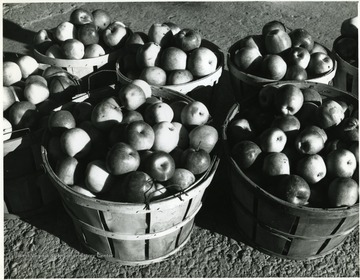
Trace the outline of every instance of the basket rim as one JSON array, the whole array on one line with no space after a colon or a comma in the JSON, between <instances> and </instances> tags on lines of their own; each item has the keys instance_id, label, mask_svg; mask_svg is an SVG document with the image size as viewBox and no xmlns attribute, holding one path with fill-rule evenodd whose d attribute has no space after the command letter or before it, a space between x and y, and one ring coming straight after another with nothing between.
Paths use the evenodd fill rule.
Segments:
<instances>
[{"instance_id":1,"label":"basket rim","mask_svg":"<svg viewBox=\"0 0 360 280\"><path fill-rule=\"evenodd\" d=\"M51 179L55 181L60 188L67 193L72 195L77 201L85 202L84 205L87 202L92 205L96 203L100 204L104 207L113 208L118 206L138 208L138 212L150 212L154 210L147 210L143 207L147 205L146 203L136 203L118 202L89 197L76 192L70 187L64 183L58 178L48 160L46 147L45 143L49 134L48 130L44 130L42 136L41 145L40 145L43 168ZM181 202L191 199L190 194L194 196L198 193L199 187L206 188L202 184L207 182L215 173L219 164L220 158L216 153L212 157L211 164L207 171L203 174L190 186L182 192L171 195L148 203L151 209L156 209L158 204L176 199ZM151 86L153 95L162 97L161 94L166 95L162 98L167 98L170 96L187 101L194 101L194 99L186 95L184 95L178 92L167 89L161 89ZM87 93L84 97L90 97L92 93ZM83 96L79 96L80 100L83 100ZM97 89L98 93L102 90Z\"/></svg>"},{"instance_id":2,"label":"basket rim","mask_svg":"<svg viewBox=\"0 0 360 280\"><path fill-rule=\"evenodd\" d=\"M202 46L206 47L214 52L218 59L218 64L216 70L212 73L206 76L194 80L184 84L175 85L153 86L159 88L163 88L180 92L186 93L192 90L198 86L206 85L213 80L218 81L222 73L223 69L225 65L225 56L222 50L215 44L206 39L202 39ZM120 67L120 60L123 58L121 54L116 61L116 72L121 83L130 83L134 80L128 78L121 72Z\"/></svg>"},{"instance_id":3,"label":"basket rim","mask_svg":"<svg viewBox=\"0 0 360 280\"><path fill-rule=\"evenodd\" d=\"M343 212L356 214L359 213L359 202L352 206L334 207L325 208L321 207L315 207L296 205L281 199L275 196L268 192L251 180L237 164L230 154L228 139L227 134L227 128L229 124L234 117L239 111L240 105L237 101L229 110L222 128L222 135L223 145L225 152L226 157L227 157L232 165L241 177L247 181L248 185L252 188L258 193L267 199L273 202L290 208L299 211L311 212L324 214L325 215L331 213ZM310 82L298 82L299 84L303 84L311 86L315 86L324 87L325 89L329 88L332 90L338 91L341 95L343 94L355 100L359 99L349 93L325 84ZM285 84L294 83L286 81L281 82L273 83L264 86L280 86Z\"/></svg>"},{"instance_id":4,"label":"basket rim","mask_svg":"<svg viewBox=\"0 0 360 280\"><path fill-rule=\"evenodd\" d=\"M345 36L341 35L334 40L332 48L332 53L333 51L334 55L338 61L339 61L347 67L351 69L352 71L356 72L358 71L358 67L356 67L345 60L337 53L336 48L336 44L340 39L345 38L346 38Z\"/></svg>"},{"instance_id":5,"label":"basket rim","mask_svg":"<svg viewBox=\"0 0 360 280\"><path fill-rule=\"evenodd\" d=\"M233 57L236 51L237 50L241 40L239 40L232 44L229 48L227 54L227 62L229 70L231 73L230 68L238 74L257 84L259 83L261 84L265 84L277 82L282 81L288 81L286 80L274 80L265 78L244 72L239 69L238 68L233 61ZM318 77L305 80L305 81L310 82L320 82L318 81L327 78L329 81L334 78L338 65L336 58L333 52L331 52L328 48L321 44L317 42L320 45L325 48L333 62L334 63L333 68L323 75Z\"/></svg>"}]
</instances>

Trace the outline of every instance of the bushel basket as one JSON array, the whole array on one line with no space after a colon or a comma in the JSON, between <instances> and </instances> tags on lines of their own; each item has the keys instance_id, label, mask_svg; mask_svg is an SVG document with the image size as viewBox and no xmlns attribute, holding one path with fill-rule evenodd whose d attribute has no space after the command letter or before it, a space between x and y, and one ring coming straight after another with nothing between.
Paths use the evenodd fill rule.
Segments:
<instances>
[{"instance_id":1,"label":"bushel basket","mask_svg":"<svg viewBox=\"0 0 360 280\"><path fill-rule=\"evenodd\" d=\"M163 260L175 253L186 244L189 239L194 226L194 220L197 213L201 208L203 195L212 180L220 159L216 155L212 156L211 166L204 174L187 189L182 192L148 203L126 203L109 201L85 196L76 192L58 178L49 163L46 148L49 135L46 131L43 137L42 156L43 164L50 179L60 194L65 209L72 220L78 237L83 247L100 258L106 260L118 262L125 265L145 265ZM192 100L192 99L176 92L151 88L154 96L160 97L164 100Z\"/></svg>"},{"instance_id":2,"label":"bushel basket","mask_svg":"<svg viewBox=\"0 0 360 280\"><path fill-rule=\"evenodd\" d=\"M227 129L228 125L241 109L239 104L235 104L230 110L224 124L222 134L225 156L229 165L229 170L233 195L233 207L237 221L237 228L244 241L251 246L269 255L291 259L303 260L321 257L331 252L341 245L354 229L358 227L359 221L359 203L350 207L328 208L317 208L306 206L299 206L285 201L269 193L249 178L230 155L230 148L227 135ZM352 96L333 87L321 84L304 82L294 84L302 88L311 86L324 97L340 97L357 105L357 100ZM271 85L282 85L286 82Z\"/></svg>"}]
</instances>

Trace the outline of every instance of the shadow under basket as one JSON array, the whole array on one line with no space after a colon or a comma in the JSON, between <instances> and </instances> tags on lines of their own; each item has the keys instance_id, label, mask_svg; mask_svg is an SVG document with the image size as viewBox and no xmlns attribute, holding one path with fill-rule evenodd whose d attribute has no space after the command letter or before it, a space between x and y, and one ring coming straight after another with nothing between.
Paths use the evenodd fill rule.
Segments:
<instances>
[{"instance_id":1,"label":"shadow under basket","mask_svg":"<svg viewBox=\"0 0 360 280\"><path fill-rule=\"evenodd\" d=\"M214 44L207 40L203 39L201 45L202 47L206 47L213 51L217 58L218 63L215 72L212 73L204 77L199 78L192 81L188 83L176 85L153 86L155 87L162 88L186 94L190 92L198 89L202 87L213 86L217 84L222 74L223 69L224 65L224 55L220 48ZM126 77L121 68L121 64L122 56L119 56L118 60L116 61L116 65L117 81L123 84L128 84L132 82L132 79Z\"/></svg>"},{"instance_id":2,"label":"shadow under basket","mask_svg":"<svg viewBox=\"0 0 360 280\"><path fill-rule=\"evenodd\" d=\"M246 73L238 69L233 60L235 54L238 49L241 42L239 41L230 47L227 56L227 63L230 74L231 83L233 87L234 91L235 99L239 102L252 98L252 95L256 94L265 85L279 81L268 79ZM334 68L324 75L319 77L306 80L308 82L312 82L326 84L331 84L334 77L337 71L337 62L334 55L331 51L324 47L327 51L329 55L332 59L334 63Z\"/></svg>"},{"instance_id":3,"label":"shadow under basket","mask_svg":"<svg viewBox=\"0 0 360 280\"><path fill-rule=\"evenodd\" d=\"M222 130L222 137L225 156L228 164L233 196L233 206L237 223L237 228L244 242L256 249L268 255L288 259L302 260L313 259L329 254L342 244L354 229L358 227L359 221L359 203L350 207L328 208L319 208L295 205L285 201L269 193L249 178L230 155L230 148L226 131L229 123L239 112L239 104L235 104L229 111ZM346 92L342 92L330 86L312 83L298 83L302 87L314 87L322 96L339 97L351 102L358 102L355 98Z\"/></svg>"},{"instance_id":4,"label":"shadow under basket","mask_svg":"<svg viewBox=\"0 0 360 280\"><path fill-rule=\"evenodd\" d=\"M194 225L194 219L202 205L202 200L205 190L210 184L217 169L220 158L213 154L211 165L206 172L187 189L182 192L148 203L126 203L109 201L85 196L76 192L58 178L50 165L46 148L50 135L46 130L43 136L43 144L41 148L43 165L50 180L58 191L65 209L73 221L76 233L81 244L85 249L99 258L127 265L146 265L164 260L178 251L189 241ZM160 97L164 100L193 100L189 97L173 91L151 88L154 96Z\"/></svg>"},{"instance_id":5,"label":"shadow under basket","mask_svg":"<svg viewBox=\"0 0 360 280\"><path fill-rule=\"evenodd\" d=\"M348 62L341 58L337 52L336 51L336 46L338 41L344 37L339 36L334 42L333 47L333 52L338 64L338 68L335 76L333 80L333 85L338 88L342 90L346 91L358 97L358 68L352 65Z\"/></svg>"}]
</instances>

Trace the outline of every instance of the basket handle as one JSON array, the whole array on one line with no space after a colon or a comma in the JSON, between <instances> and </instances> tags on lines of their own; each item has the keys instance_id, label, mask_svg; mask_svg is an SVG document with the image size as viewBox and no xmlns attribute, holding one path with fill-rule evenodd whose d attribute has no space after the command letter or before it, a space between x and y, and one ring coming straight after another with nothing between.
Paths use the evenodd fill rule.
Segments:
<instances>
[{"instance_id":1,"label":"basket handle","mask_svg":"<svg viewBox=\"0 0 360 280\"><path fill-rule=\"evenodd\" d=\"M90 88L91 84L91 78L92 78L96 75L100 73L106 72L115 73L115 74L117 73L116 70L106 69L103 69L96 71L92 73L88 76L87 82L88 88L87 86L88 91L89 91L91 87Z\"/></svg>"}]
</instances>

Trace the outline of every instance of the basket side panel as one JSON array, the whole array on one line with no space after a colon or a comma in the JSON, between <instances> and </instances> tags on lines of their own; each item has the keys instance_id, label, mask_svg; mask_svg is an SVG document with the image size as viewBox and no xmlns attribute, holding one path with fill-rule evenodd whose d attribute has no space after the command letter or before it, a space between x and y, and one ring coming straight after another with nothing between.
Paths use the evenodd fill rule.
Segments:
<instances>
[{"instance_id":1,"label":"basket side panel","mask_svg":"<svg viewBox=\"0 0 360 280\"><path fill-rule=\"evenodd\" d=\"M179 246L185 242L190 234L191 234L194 224L194 220L196 219L193 219L191 220L183 226L178 237L177 246Z\"/></svg>"},{"instance_id":2,"label":"basket side panel","mask_svg":"<svg viewBox=\"0 0 360 280\"><path fill-rule=\"evenodd\" d=\"M309 237L315 237L328 236L332 234L333 234L334 229L339 225L342 219L341 218L337 219L331 219L331 214L329 214L329 218L328 219L323 217L322 215L322 218L308 218L308 217L304 215L300 217L298 225L295 234L300 236Z\"/></svg>"},{"instance_id":3,"label":"basket side panel","mask_svg":"<svg viewBox=\"0 0 360 280\"><path fill-rule=\"evenodd\" d=\"M252 240L254 236L254 234L256 227L256 221L254 217L250 211L245 210L244 206L238 201L234 199L233 202L233 208L235 212L235 215L237 223L237 228L239 229L241 234L245 236L247 239Z\"/></svg>"},{"instance_id":4,"label":"basket side panel","mask_svg":"<svg viewBox=\"0 0 360 280\"><path fill-rule=\"evenodd\" d=\"M178 224L183 221L185 214L187 213L188 203L182 203L176 207L169 209L161 209L157 210L157 209L151 212L150 223L150 233L154 233L166 230Z\"/></svg>"},{"instance_id":5,"label":"basket side panel","mask_svg":"<svg viewBox=\"0 0 360 280\"><path fill-rule=\"evenodd\" d=\"M267 228L263 227L258 224L256 228L256 234L254 240L255 244L262 249L264 249L279 255L283 255L284 250L286 247L286 245L290 240L283 236L279 234L272 232Z\"/></svg>"},{"instance_id":6,"label":"basket side panel","mask_svg":"<svg viewBox=\"0 0 360 280\"><path fill-rule=\"evenodd\" d=\"M327 241L324 245L321 252L322 254L332 250L342 244L346 239L349 235L349 234L345 235L336 236L328 240Z\"/></svg>"},{"instance_id":7,"label":"basket side panel","mask_svg":"<svg viewBox=\"0 0 360 280\"><path fill-rule=\"evenodd\" d=\"M103 213L105 223L107 227L110 232L129 234L145 234L147 229L146 214L138 214L118 213L104 212Z\"/></svg>"},{"instance_id":8,"label":"basket side panel","mask_svg":"<svg viewBox=\"0 0 360 280\"><path fill-rule=\"evenodd\" d=\"M176 249L177 237L181 229L172 232L168 234L158 238L154 238L149 240L149 259L159 258L168 254L174 250Z\"/></svg>"},{"instance_id":9,"label":"basket side panel","mask_svg":"<svg viewBox=\"0 0 360 280\"><path fill-rule=\"evenodd\" d=\"M346 217L343 221L343 222L337 231L337 233L345 232L351 230L355 227L359 225L359 213L358 213L355 215Z\"/></svg>"},{"instance_id":10,"label":"basket side panel","mask_svg":"<svg viewBox=\"0 0 360 280\"><path fill-rule=\"evenodd\" d=\"M237 174L237 171L233 169L235 168L231 166L232 170L231 175L231 179L232 191L237 200L244 206L246 210L250 211L252 213L254 208L254 204L255 194L247 186L249 183L245 181L245 179L239 174Z\"/></svg>"},{"instance_id":11,"label":"basket side panel","mask_svg":"<svg viewBox=\"0 0 360 280\"><path fill-rule=\"evenodd\" d=\"M313 239L302 239L294 238L289 245L288 250L287 256L289 257L298 258L303 258L305 259L310 257L317 256L320 249L326 240L325 238L320 238L312 240Z\"/></svg>"},{"instance_id":12,"label":"basket side panel","mask_svg":"<svg viewBox=\"0 0 360 280\"><path fill-rule=\"evenodd\" d=\"M115 239L111 239L113 244L114 250L114 257L120 260L127 261L142 261L146 260L146 252L145 254L146 241L145 239L135 240L127 240Z\"/></svg>"}]
</instances>

